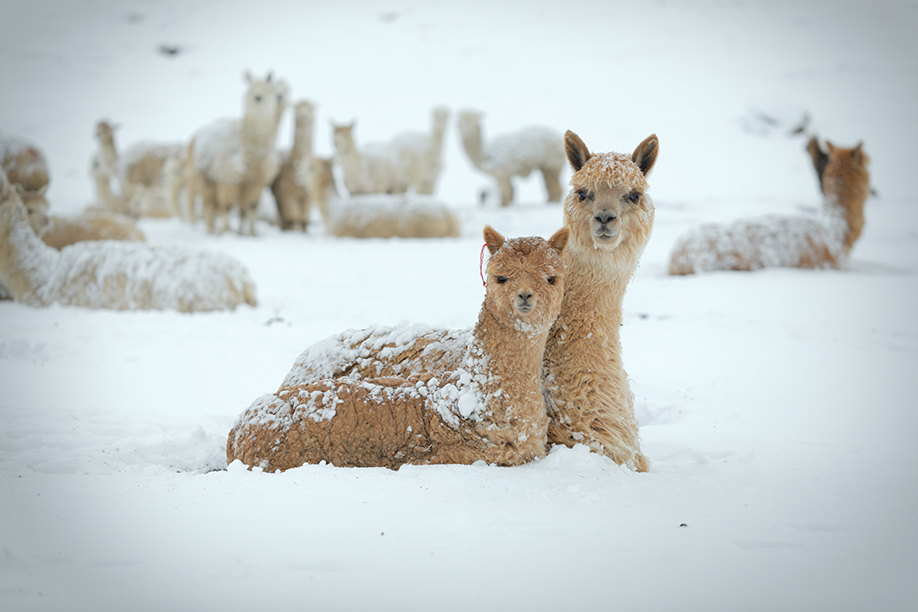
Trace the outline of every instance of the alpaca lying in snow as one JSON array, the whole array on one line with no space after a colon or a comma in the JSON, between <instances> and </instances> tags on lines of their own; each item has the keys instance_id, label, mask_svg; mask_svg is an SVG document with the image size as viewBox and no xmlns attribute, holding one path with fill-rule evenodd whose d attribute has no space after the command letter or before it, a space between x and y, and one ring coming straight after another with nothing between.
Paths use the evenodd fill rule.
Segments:
<instances>
[{"instance_id":1,"label":"alpaca lying in snow","mask_svg":"<svg viewBox=\"0 0 918 612\"><path fill-rule=\"evenodd\" d=\"M501 206L510 205L514 194L511 176L527 177L533 169L539 169L543 175L549 202L558 201L561 197L560 175L566 163L561 135L548 128L537 126L532 126L509 133L496 136L484 143L480 121L482 113L466 110L459 113L459 127L464 149L474 166L497 180L501 194Z\"/></svg>"},{"instance_id":2,"label":"alpaca lying in snow","mask_svg":"<svg viewBox=\"0 0 918 612\"><path fill-rule=\"evenodd\" d=\"M718 270L750 271L767 267L840 268L846 264L848 256L864 225L863 206L870 193L869 160L860 143L855 148L838 148L827 141L827 152L823 152L817 141L811 140L808 147L816 172L820 176L824 202L822 213L818 216L767 215L758 218L742 219L726 225L710 223L691 230L677 239L671 254L669 274L679 275Z\"/></svg>"},{"instance_id":3,"label":"alpaca lying in snow","mask_svg":"<svg viewBox=\"0 0 918 612\"><path fill-rule=\"evenodd\" d=\"M255 304L255 286L244 266L236 260L222 254L174 248L149 246L143 243L110 241L84 241L66 247L58 251L42 242L28 223L20 197L7 181L5 173L0 172L0 280L16 300L35 306L46 306L52 303L111 309L173 309L185 312L235 308L240 303Z\"/></svg>"},{"instance_id":4,"label":"alpaca lying in snow","mask_svg":"<svg viewBox=\"0 0 918 612\"><path fill-rule=\"evenodd\" d=\"M344 183L350 195L357 195L375 193L405 193L408 188L408 180L401 163L399 150L391 143L367 143L358 150L353 133L355 122L347 125L333 125L333 140L336 152L334 159L342 167L344 175Z\"/></svg>"},{"instance_id":5,"label":"alpaca lying in snow","mask_svg":"<svg viewBox=\"0 0 918 612\"><path fill-rule=\"evenodd\" d=\"M407 194L370 194L345 198L339 197L335 184L331 161L320 158L310 158L301 168L299 179L308 189L324 220L326 232L331 235L361 238L425 238L458 237L460 233L460 224L455 214L444 204L424 197Z\"/></svg>"},{"instance_id":6,"label":"alpaca lying in snow","mask_svg":"<svg viewBox=\"0 0 918 612\"><path fill-rule=\"evenodd\" d=\"M257 207L262 191L273 182L280 168L280 161L274 147L277 130L286 102L287 85L282 81L275 81L270 72L264 80L255 79L245 73L249 86L244 98L244 110L242 118L225 118L216 120L195 132L186 150L186 165L189 175L186 191L187 211L193 211L196 196L200 191L208 232L223 232L227 227L229 210L236 209L240 211L240 233L254 234Z\"/></svg>"},{"instance_id":7,"label":"alpaca lying in snow","mask_svg":"<svg viewBox=\"0 0 918 612\"><path fill-rule=\"evenodd\" d=\"M568 130L564 139L567 157L574 171L569 192L564 203L564 226L570 230L570 240L563 257L566 268L566 289L560 314L548 337L543 368L543 383L550 422L548 436L550 443L572 446L580 442L620 464L645 472L649 464L640 450L637 422L634 415L633 398L622 362L620 335L624 294L650 236L654 221L654 205L648 193L647 175L655 164L659 150L658 138L653 134L639 144L632 154L611 153L591 153L579 137Z\"/></svg>"},{"instance_id":8,"label":"alpaca lying in snow","mask_svg":"<svg viewBox=\"0 0 918 612\"><path fill-rule=\"evenodd\" d=\"M565 134L566 153L575 171L564 206L565 226L571 234L564 256L566 281L561 313L547 340L542 377L549 418L549 442L571 446L580 442L624 465L644 472L649 466L640 449L632 396L622 364L620 337L623 297L652 231L654 210L646 179L657 158L660 144L654 134L641 143L631 155L616 153L591 153L575 133ZM457 368L460 356L440 342L436 334L421 336L416 342L409 333L409 346L382 339L392 332L383 329L379 337L351 338L347 333L303 354L289 373L284 386L300 385L343 376L354 378L407 377L430 369L433 362L444 372Z\"/></svg>"},{"instance_id":9,"label":"alpaca lying in snow","mask_svg":"<svg viewBox=\"0 0 918 612\"><path fill-rule=\"evenodd\" d=\"M49 222L40 236L44 243L58 250L73 243L84 241L113 240L133 241L144 242L146 239L133 218L123 215L97 210L87 210L79 215L70 217L51 216Z\"/></svg>"},{"instance_id":10,"label":"alpaca lying in snow","mask_svg":"<svg viewBox=\"0 0 918 612\"><path fill-rule=\"evenodd\" d=\"M40 148L25 139L3 135L0 139L0 166L6 173L9 182L17 188L28 213L30 223L35 231L39 233L43 231L48 222L49 205L45 197L50 180L46 159Z\"/></svg>"},{"instance_id":11,"label":"alpaca lying in snow","mask_svg":"<svg viewBox=\"0 0 918 612\"><path fill-rule=\"evenodd\" d=\"M563 265L560 255L567 241L567 229L560 230L548 241L536 237L506 240L488 226L484 233L489 252L487 293L474 329L465 331L429 330L420 336L416 326L347 332L307 350L298 362L318 357L315 366L321 368L330 348L339 347L343 337L351 346L344 350L358 353L367 344L385 345L390 353L420 350L430 360L413 375L399 376L396 372L365 379L342 377L302 383L289 375L279 391L259 398L238 418L227 440L227 459L273 471L324 461L340 466L377 466L396 468L402 464L471 463L481 460L502 465L517 465L545 455L547 419L538 376L547 334L559 310L563 288ZM455 367L443 367L435 361L444 351L452 354Z\"/></svg>"}]
</instances>

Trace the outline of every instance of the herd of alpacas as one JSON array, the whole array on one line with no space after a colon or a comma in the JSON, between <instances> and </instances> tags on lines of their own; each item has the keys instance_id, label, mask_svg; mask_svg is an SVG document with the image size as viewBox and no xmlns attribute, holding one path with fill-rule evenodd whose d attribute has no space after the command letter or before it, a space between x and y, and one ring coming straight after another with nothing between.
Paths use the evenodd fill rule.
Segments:
<instances>
[{"instance_id":1,"label":"herd of alpacas","mask_svg":"<svg viewBox=\"0 0 918 612\"><path fill-rule=\"evenodd\" d=\"M647 180L659 154L659 140L652 134L629 154L591 152L578 135L534 127L483 140L479 112L461 111L457 123L470 163L496 180L504 207L513 200L512 178L540 169L550 202L562 199L560 176L566 164L574 171L563 204L563 225L553 236L506 238L488 225L482 233L487 251L485 298L472 329L446 329L414 324L346 330L305 349L275 391L259 397L238 417L227 438L226 459L273 472L322 461L338 466L398 468L402 464L475 463L515 466L544 456L552 444L582 444L635 471L647 471L621 348L622 301L652 232L655 214ZM434 198L449 110L433 108L430 132L406 132L385 143L356 145L353 124L332 126L336 154L331 160L312 155L314 103L304 100L294 103L294 139L290 150L278 151L273 143L290 94L288 85L270 74L259 80L247 73L242 116L218 119L196 130L187 142L142 141L118 153L115 143L116 124L99 120L94 133L99 144L89 163L99 203L75 217L53 217L45 197L50 175L41 149L24 139L0 135L0 297L35 306L57 304L110 309L171 309L189 313L257 304L256 284L242 262L221 253L147 244L135 221L139 216L177 216L192 222L202 217L209 232L226 231L232 213L239 215L239 232L253 234L261 192L269 189L276 203L278 224L285 230L306 230L314 206L330 235L360 237L455 237L461 233L455 213ZM754 270L766 267L842 268L864 227L864 201L870 196L869 159L861 144L845 149L812 137L807 146L824 198L820 215L770 216L700 226L679 237L672 250L668 273L682 275L715 270ZM340 168L344 185L337 184L334 167Z\"/></svg>"}]
</instances>

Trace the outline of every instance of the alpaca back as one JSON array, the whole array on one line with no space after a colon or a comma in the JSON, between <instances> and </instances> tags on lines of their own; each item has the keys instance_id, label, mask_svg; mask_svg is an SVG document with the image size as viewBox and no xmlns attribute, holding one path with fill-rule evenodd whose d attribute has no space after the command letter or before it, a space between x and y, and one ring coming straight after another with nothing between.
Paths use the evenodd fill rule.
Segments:
<instances>
[{"instance_id":1,"label":"alpaca back","mask_svg":"<svg viewBox=\"0 0 918 612\"><path fill-rule=\"evenodd\" d=\"M123 215L99 211L87 212L75 217L66 217L52 216L46 230L41 234L41 238L44 243L58 250L72 243L89 240L126 240L142 242L146 240L144 235L138 228L133 218Z\"/></svg>"}]
</instances>

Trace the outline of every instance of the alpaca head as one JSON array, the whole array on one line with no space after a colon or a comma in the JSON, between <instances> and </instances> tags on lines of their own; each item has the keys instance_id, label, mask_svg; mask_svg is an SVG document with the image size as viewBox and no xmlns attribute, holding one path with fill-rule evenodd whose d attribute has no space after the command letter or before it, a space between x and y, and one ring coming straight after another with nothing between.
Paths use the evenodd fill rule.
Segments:
<instances>
[{"instance_id":1,"label":"alpaca head","mask_svg":"<svg viewBox=\"0 0 918 612\"><path fill-rule=\"evenodd\" d=\"M301 100L295 104L294 108L295 118L295 123L298 125L312 125L315 106L310 100Z\"/></svg>"},{"instance_id":2,"label":"alpaca head","mask_svg":"<svg viewBox=\"0 0 918 612\"><path fill-rule=\"evenodd\" d=\"M100 143L113 143L114 132L120 127L119 125L110 123L104 120L97 121L95 128L95 135Z\"/></svg>"},{"instance_id":3,"label":"alpaca head","mask_svg":"<svg viewBox=\"0 0 918 612\"><path fill-rule=\"evenodd\" d=\"M248 84L248 88L244 97L244 115L247 120L262 120L274 122L275 126L279 119L283 109L279 105L279 99L286 95L286 86L273 80L273 76L270 71L264 79L256 79L247 71L245 77Z\"/></svg>"},{"instance_id":4,"label":"alpaca head","mask_svg":"<svg viewBox=\"0 0 918 612\"><path fill-rule=\"evenodd\" d=\"M355 148L353 133L356 121L349 124L343 125L339 125L332 123L333 133L333 143L336 150L339 153L347 152Z\"/></svg>"},{"instance_id":5,"label":"alpaca head","mask_svg":"<svg viewBox=\"0 0 918 612\"><path fill-rule=\"evenodd\" d=\"M616 153L591 153L581 139L571 131L565 133L565 150L574 173L570 182L572 188L565 201L565 225L570 228L572 246L579 251L615 252L624 246L642 251L652 228L654 213L653 204L647 192L648 186L646 179L656 160L659 147L656 135L652 135L643 141L631 155Z\"/></svg>"},{"instance_id":6,"label":"alpaca head","mask_svg":"<svg viewBox=\"0 0 918 612\"><path fill-rule=\"evenodd\" d=\"M846 251L850 251L862 232L865 224L864 215L864 205L870 194L870 179L867 167L870 161L868 155L863 150L863 143L858 143L854 148L845 148L837 147L826 141L828 156L822 177L822 184L826 209L832 214L844 217L847 227L843 240Z\"/></svg>"},{"instance_id":7,"label":"alpaca head","mask_svg":"<svg viewBox=\"0 0 918 612\"><path fill-rule=\"evenodd\" d=\"M40 236L46 229L50 222L49 211L49 204L44 196L47 186L43 186L40 190L32 192L26 192L18 185L14 185L23 203L30 224L36 234Z\"/></svg>"},{"instance_id":8,"label":"alpaca head","mask_svg":"<svg viewBox=\"0 0 918 612\"><path fill-rule=\"evenodd\" d=\"M485 243L491 255L487 265L487 275L485 308L489 309L497 320L518 330L539 333L548 330L560 312L563 290L564 264L561 257L569 236L569 230L563 227L548 240L537 237L516 238L507 240L490 226L484 228Z\"/></svg>"}]
</instances>

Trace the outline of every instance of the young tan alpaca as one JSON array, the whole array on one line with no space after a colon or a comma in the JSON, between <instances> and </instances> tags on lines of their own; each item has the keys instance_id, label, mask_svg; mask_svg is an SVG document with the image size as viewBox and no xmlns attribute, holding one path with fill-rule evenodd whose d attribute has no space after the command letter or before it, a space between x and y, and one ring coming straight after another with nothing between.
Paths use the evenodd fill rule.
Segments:
<instances>
[{"instance_id":1,"label":"young tan alpaca","mask_svg":"<svg viewBox=\"0 0 918 612\"><path fill-rule=\"evenodd\" d=\"M820 216L784 215L768 215L756 218L738 220L729 224L703 224L678 238L671 253L669 274L679 275L718 270L750 271L768 267L823 268L841 268L846 264L849 254L864 227L864 204L870 194L869 159L860 142L855 148L839 148L828 142L824 153L815 139L807 146L815 168L820 179L825 202Z\"/></svg>"},{"instance_id":2,"label":"young tan alpaca","mask_svg":"<svg viewBox=\"0 0 918 612\"><path fill-rule=\"evenodd\" d=\"M561 136L553 130L539 126L531 126L509 133L498 135L485 142L482 136L481 113L466 110L459 113L459 128L464 150L472 163L476 168L490 175L497 181L501 194L501 206L510 205L514 194L511 177L516 176L527 177L536 167L542 173L547 192L549 202L560 201L562 190L559 178L565 162Z\"/></svg>"},{"instance_id":3,"label":"young tan alpaca","mask_svg":"<svg viewBox=\"0 0 918 612\"><path fill-rule=\"evenodd\" d=\"M255 287L246 268L238 261L223 254L169 247L155 247L137 242L107 241L86 241L75 243L58 251L42 242L29 224L19 194L10 185L0 169L0 281L16 300L35 306L46 306L55 303L93 308L123 309L173 309L185 312L230 309L241 303L255 304Z\"/></svg>"},{"instance_id":4,"label":"young tan alpaca","mask_svg":"<svg viewBox=\"0 0 918 612\"><path fill-rule=\"evenodd\" d=\"M572 445L582 443L620 464L645 472L649 466L640 448L632 396L622 361L620 337L623 297L650 236L654 221L654 206L648 194L646 177L656 162L660 145L656 135L649 136L630 155L618 153L591 153L579 137L568 130L564 139L567 157L574 171L569 192L564 203L564 226L570 230L570 241L563 257L566 267L566 289L560 314L548 337L543 368L544 391L550 420L548 438L550 443Z\"/></svg>"},{"instance_id":5,"label":"young tan alpaca","mask_svg":"<svg viewBox=\"0 0 918 612\"><path fill-rule=\"evenodd\" d=\"M297 103L294 107L295 120L294 137L291 149L283 155L279 173L271 185L271 190L277 206L281 228L285 230L306 230L309 224L310 208L310 197L308 191L297 179L298 168L312 156L313 140L314 104L305 100Z\"/></svg>"},{"instance_id":6,"label":"young tan alpaca","mask_svg":"<svg viewBox=\"0 0 918 612\"><path fill-rule=\"evenodd\" d=\"M382 467L395 468L403 464L473 463L480 460L501 465L517 465L546 455L547 418L538 375L548 332L560 308L563 289L563 264L560 256L569 237L566 229L559 230L549 241L534 237L506 240L488 226L483 234L490 253L486 296L474 329L461 331L438 330L425 334L459 355L456 368L445 370L435 360L412 376L390 376L362 380L346 377L322 380L306 384L284 384L277 393L259 397L237 421L227 439L227 459L273 471L324 461L340 466ZM396 351L413 329L405 327L383 333L400 339L390 350ZM379 330L352 331L348 335L378 336Z\"/></svg>"},{"instance_id":7,"label":"young tan alpaca","mask_svg":"<svg viewBox=\"0 0 918 612\"><path fill-rule=\"evenodd\" d=\"M136 221L131 217L102 210L87 210L78 215L69 217L52 216L44 231L39 234L44 243L58 250L64 247L77 242L99 240L119 240L145 242L146 238L137 226Z\"/></svg>"}]
</instances>

